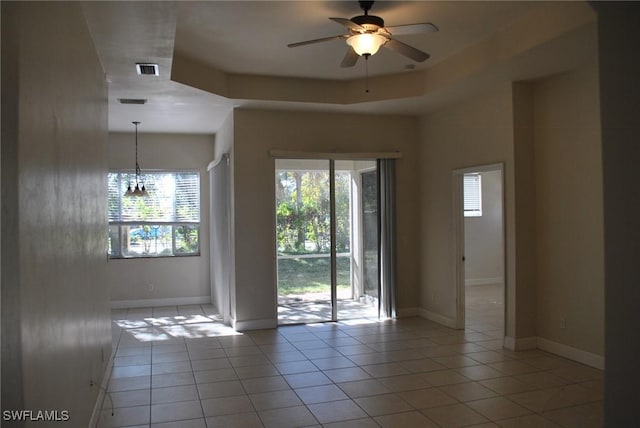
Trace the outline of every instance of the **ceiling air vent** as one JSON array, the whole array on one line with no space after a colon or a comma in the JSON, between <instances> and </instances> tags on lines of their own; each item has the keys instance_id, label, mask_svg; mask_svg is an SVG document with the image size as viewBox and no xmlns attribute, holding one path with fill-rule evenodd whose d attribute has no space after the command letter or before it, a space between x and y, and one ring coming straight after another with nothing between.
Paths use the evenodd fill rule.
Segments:
<instances>
[{"instance_id":1,"label":"ceiling air vent","mask_svg":"<svg viewBox=\"0 0 640 428\"><path fill-rule=\"evenodd\" d=\"M122 98L118 99L121 104L135 104L139 105L146 104L147 100L148 99L143 99L125 98Z\"/></svg>"},{"instance_id":2,"label":"ceiling air vent","mask_svg":"<svg viewBox=\"0 0 640 428\"><path fill-rule=\"evenodd\" d=\"M136 68L138 76L139 75L148 75L159 76L159 68L158 64L146 63L136 63Z\"/></svg>"}]
</instances>

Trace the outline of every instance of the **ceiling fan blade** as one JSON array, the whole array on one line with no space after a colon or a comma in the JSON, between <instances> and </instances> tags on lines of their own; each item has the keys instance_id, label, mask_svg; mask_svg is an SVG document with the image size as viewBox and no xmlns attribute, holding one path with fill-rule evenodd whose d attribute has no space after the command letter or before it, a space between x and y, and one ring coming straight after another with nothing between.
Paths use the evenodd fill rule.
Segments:
<instances>
[{"instance_id":1,"label":"ceiling fan blade","mask_svg":"<svg viewBox=\"0 0 640 428\"><path fill-rule=\"evenodd\" d=\"M418 33L436 32L440 30L433 24L431 23L418 23L414 24L410 24L393 26L388 26L384 28L393 35L420 34Z\"/></svg>"},{"instance_id":2,"label":"ceiling fan blade","mask_svg":"<svg viewBox=\"0 0 640 428\"><path fill-rule=\"evenodd\" d=\"M365 28L349 19L343 18L337 18L331 17L329 19L350 29L353 30L363 32L361 31L365 31Z\"/></svg>"},{"instance_id":3,"label":"ceiling fan blade","mask_svg":"<svg viewBox=\"0 0 640 428\"><path fill-rule=\"evenodd\" d=\"M344 57L340 65L343 68L353 67L357 62L359 57L359 55L355 52L353 48L349 47L349 48Z\"/></svg>"},{"instance_id":4,"label":"ceiling fan blade","mask_svg":"<svg viewBox=\"0 0 640 428\"><path fill-rule=\"evenodd\" d=\"M417 62L423 62L431 56L426 53L404 43L394 39L390 38L383 46L399 53Z\"/></svg>"},{"instance_id":5,"label":"ceiling fan blade","mask_svg":"<svg viewBox=\"0 0 640 428\"><path fill-rule=\"evenodd\" d=\"M291 48L306 45L323 42L340 39L343 39L347 37L346 35L336 35L338 36L334 36L317 39L309 40L301 42L293 43L286 45Z\"/></svg>"}]
</instances>

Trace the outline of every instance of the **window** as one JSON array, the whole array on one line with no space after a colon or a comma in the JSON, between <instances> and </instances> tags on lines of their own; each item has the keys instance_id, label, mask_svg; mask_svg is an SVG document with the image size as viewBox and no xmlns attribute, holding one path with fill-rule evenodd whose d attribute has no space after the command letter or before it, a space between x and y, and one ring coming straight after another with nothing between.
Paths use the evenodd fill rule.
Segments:
<instances>
[{"instance_id":1,"label":"window","mask_svg":"<svg viewBox=\"0 0 640 428\"><path fill-rule=\"evenodd\" d=\"M131 171L111 171L108 176L109 256L115 258L199 255L200 207L200 178L198 172L157 172L141 174L141 182L145 184L149 197L126 197L124 194L130 182L135 185L135 174Z\"/></svg>"},{"instance_id":2,"label":"window","mask_svg":"<svg viewBox=\"0 0 640 428\"><path fill-rule=\"evenodd\" d=\"M464 217L478 217L482 216L482 206L481 183L481 175L477 173L463 174L464 182Z\"/></svg>"}]
</instances>

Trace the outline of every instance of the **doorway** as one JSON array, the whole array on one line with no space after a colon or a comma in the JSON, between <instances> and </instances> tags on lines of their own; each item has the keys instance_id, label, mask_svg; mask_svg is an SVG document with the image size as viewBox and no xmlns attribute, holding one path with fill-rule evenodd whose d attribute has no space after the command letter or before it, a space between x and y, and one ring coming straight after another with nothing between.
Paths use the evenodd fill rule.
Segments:
<instances>
[{"instance_id":1,"label":"doorway","mask_svg":"<svg viewBox=\"0 0 640 428\"><path fill-rule=\"evenodd\" d=\"M503 170L502 163L454 171L456 187L454 191L458 203L456 207L457 239L457 256L460 261L457 265L458 299L458 327L489 334L493 337L503 337L505 318L505 259Z\"/></svg>"},{"instance_id":2,"label":"doorway","mask_svg":"<svg viewBox=\"0 0 640 428\"><path fill-rule=\"evenodd\" d=\"M377 237L377 178L375 161L340 161L297 159L277 159L275 184L278 311L278 323L282 325L333 321L358 318L378 318L378 302L377 249L372 255L372 233Z\"/></svg>"}]
</instances>

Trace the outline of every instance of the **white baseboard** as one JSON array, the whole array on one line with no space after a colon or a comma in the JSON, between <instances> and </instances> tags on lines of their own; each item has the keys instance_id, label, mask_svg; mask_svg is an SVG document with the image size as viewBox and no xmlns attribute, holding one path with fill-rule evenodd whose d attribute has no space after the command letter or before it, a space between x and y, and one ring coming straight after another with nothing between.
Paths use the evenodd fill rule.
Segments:
<instances>
[{"instance_id":1,"label":"white baseboard","mask_svg":"<svg viewBox=\"0 0 640 428\"><path fill-rule=\"evenodd\" d=\"M498 284L504 284L504 278L502 277L495 277L493 278L479 278L465 279L465 286L491 285Z\"/></svg>"},{"instance_id":2,"label":"white baseboard","mask_svg":"<svg viewBox=\"0 0 640 428\"><path fill-rule=\"evenodd\" d=\"M413 317L418 316L419 312L418 308L416 307L412 307L414 308L400 308L396 309L396 317L402 318L405 317Z\"/></svg>"},{"instance_id":3,"label":"white baseboard","mask_svg":"<svg viewBox=\"0 0 640 428\"><path fill-rule=\"evenodd\" d=\"M175 306L197 304L211 304L211 296L198 296L196 297L164 298L158 299L148 299L126 300L119 300L111 301L111 308L114 309L133 308L150 307Z\"/></svg>"},{"instance_id":4,"label":"white baseboard","mask_svg":"<svg viewBox=\"0 0 640 428\"><path fill-rule=\"evenodd\" d=\"M519 338L515 338L508 336L504 336L503 343L504 348L514 351L518 351L536 349L537 347L537 337L533 336L531 337Z\"/></svg>"},{"instance_id":5,"label":"white baseboard","mask_svg":"<svg viewBox=\"0 0 640 428\"><path fill-rule=\"evenodd\" d=\"M419 307L419 316L443 325L450 328L457 328L455 318L448 317Z\"/></svg>"},{"instance_id":6,"label":"white baseboard","mask_svg":"<svg viewBox=\"0 0 640 428\"><path fill-rule=\"evenodd\" d=\"M595 368L602 370L605 368L605 361L604 357L596 354L585 351L543 338L539 337L537 339L537 347L542 350L570 359Z\"/></svg>"},{"instance_id":7,"label":"white baseboard","mask_svg":"<svg viewBox=\"0 0 640 428\"><path fill-rule=\"evenodd\" d=\"M96 400L88 427L91 428L97 428L99 425L106 396L106 393L113 368L113 366L115 355L115 347L114 347L108 361L101 381L99 385L97 384L92 387L94 388L98 387L99 392Z\"/></svg>"},{"instance_id":8,"label":"white baseboard","mask_svg":"<svg viewBox=\"0 0 640 428\"><path fill-rule=\"evenodd\" d=\"M246 320L238 321L232 318L231 322L231 326L237 331L259 330L264 329L274 329L278 327L277 319L266 319Z\"/></svg>"}]
</instances>

